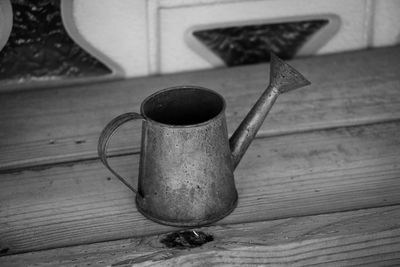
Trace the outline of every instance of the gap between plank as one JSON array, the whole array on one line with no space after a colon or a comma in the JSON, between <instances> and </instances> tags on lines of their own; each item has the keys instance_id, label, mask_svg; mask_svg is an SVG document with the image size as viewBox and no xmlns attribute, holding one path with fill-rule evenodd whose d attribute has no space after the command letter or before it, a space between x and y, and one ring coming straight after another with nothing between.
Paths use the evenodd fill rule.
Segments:
<instances>
[{"instance_id":1,"label":"gap between plank","mask_svg":"<svg viewBox=\"0 0 400 267\"><path fill-rule=\"evenodd\" d=\"M99 158L95 152L89 152L85 153L81 153L59 157L64 159L57 162L46 163L46 159L42 160L28 161L20 167L13 167L13 165L21 165L21 162L16 162L12 165L9 165L5 167L0 167L0 175L3 174L16 173L28 170L42 170L55 167L68 166L78 163L92 162L98 160ZM363 121L352 123L348 122L342 125L333 125L309 129L303 129L281 132L258 134L255 139L273 138L279 136L284 136L307 133L311 132L324 131L336 129L357 127L382 124L400 121L400 118L388 118L390 119L368 121L362 122ZM138 154L140 153L140 150L132 146L125 148L115 148L109 150L109 158L114 158ZM80 159L76 159L77 155L81 155ZM69 160L68 158L74 158Z\"/></svg>"},{"instance_id":2,"label":"gap between plank","mask_svg":"<svg viewBox=\"0 0 400 267\"><path fill-rule=\"evenodd\" d=\"M197 232L197 229L204 229L208 228L219 227L223 228L229 226L247 225L251 224L264 223L271 223L275 221L279 221L286 220L317 217L327 215L342 215L349 214L355 212L366 212L384 208L396 207L400 207L400 204L389 204L391 205L386 205L370 207L366 208L353 209L334 211L323 213L318 213L310 214L299 216L287 216L279 217L267 220L257 220L249 222L243 222L220 224L217 225L213 224L200 227L182 228L176 228L175 231L187 230L195 229ZM153 237L163 235L174 232L174 231L170 230L166 230L155 233L143 235L141 236L137 235L130 237L118 238L114 239L110 239L106 241L94 242L86 242L78 244L72 245L66 245L62 246L35 250L21 252L17 252L1 255L0 254L0 259L8 256L12 256L21 255L32 253L37 253L55 250L56 249L71 248L92 245L109 243L127 240L133 239Z\"/></svg>"}]
</instances>

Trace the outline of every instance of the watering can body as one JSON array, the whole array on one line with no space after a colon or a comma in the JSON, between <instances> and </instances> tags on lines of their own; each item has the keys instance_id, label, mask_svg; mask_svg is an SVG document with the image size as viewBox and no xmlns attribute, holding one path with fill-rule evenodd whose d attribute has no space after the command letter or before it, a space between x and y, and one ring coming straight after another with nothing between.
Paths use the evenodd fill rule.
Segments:
<instances>
[{"instance_id":1,"label":"watering can body","mask_svg":"<svg viewBox=\"0 0 400 267\"><path fill-rule=\"evenodd\" d=\"M237 194L235 186L233 173L234 169L229 143L225 115L225 104L222 97L204 88L183 86L178 88L168 89L152 97L160 97L164 94L170 94L174 91L182 91L183 97L196 98L210 95L221 101L216 101L220 112L207 121L188 126L181 126L162 124L145 117L142 126L142 139L138 186L138 193L136 197L136 201L139 211L147 217L161 223L180 226L196 226L210 223L220 219L232 211L237 204ZM142 114L146 117L146 112L142 110ZM178 105L186 105L182 103ZM195 114L187 114L191 116Z\"/></svg>"},{"instance_id":2,"label":"watering can body","mask_svg":"<svg viewBox=\"0 0 400 267\"><path fill-rule=\"evenodd\" d=\"M164 224L176 226L197 226L209 224L221 219L230 213L237 204L238 196L234 181L234 171L260 127L279 94L310 84L301 74L272 54L271 74L270 84L249 112L232 136L228 138L225 114L225 102L222 96L211 90L196 86L180 86L162 90L148 97L142 102L140 114L132 112L120 115L107 125L100 136L98 148L100 158L109 170L136 194L136 202L138 210L149 219ZM142 120L142 133L138 185L134 187L122 177L108 164L106 152L109 139L118 127L130 120Z\"/></svg>"}]
</instances>

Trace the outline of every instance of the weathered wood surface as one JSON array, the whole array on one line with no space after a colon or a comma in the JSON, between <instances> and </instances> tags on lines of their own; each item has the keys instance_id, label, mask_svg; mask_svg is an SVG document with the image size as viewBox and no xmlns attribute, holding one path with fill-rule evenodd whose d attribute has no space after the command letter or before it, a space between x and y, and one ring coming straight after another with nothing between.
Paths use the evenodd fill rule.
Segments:
<instances>
[{"instance_id":1,"label":"weathered wood surface","mask_svg":"<svg viewBox=\"0 0 400 267\"><path fill-rule=\"evenodd\" d=\"M180 84L194 84L214 89L226 97L228 125L231 133L266 85L268 73L268 65L216 70L38 91L0 94L0 257L0 266L21 266L37 264L41 266L80 265L84 264L126 266L133 264L162 266L223 264L230 265L271 264L297 266L315 264L341 266L357 264L365 266L400 265L400 152L400 47L380 49L297 60L291 63L313 81L313 85L281 97L235 173L240 200L237 209L215 226L202 229L213 234L216 240L199 248L188 250L166 249L159 241L163 234L176 229L151 222L138 213L134 205L134 195L112 176L99 162L96 155L96 145L99 132L110 119L123 112L139 110L139 104L146 96L159 89ZM114 139L112 165L135 184L138 165L139 123L124 128ZM58 248L52 250L8 256L4 255L45 249ZM103 243L94 243L118 239L123 240ZM143 237L152 233L159 236Z\"/></svg>"},{"instance_id":2,"label":"weathered wood surface","mask_svg":"<svg viewBox=\"0 0 400 267\"><path fill-rule=\"evenodd\" d=\"M324 213L399 204L400 199L400 121L370 125L346 127L256 139L235 173L240 201L236 210L217 224L229 224ZM10 253L81 244L166 232L172 229L149 221L137 212L134 203L134 195L109 173L97 160L93 160L43 168L41 167L0 175L0 245ZM137 178L138 156L136 155L112 158L112 164L124 175Z\"/></svg>"},{"instance_id":3,"label":"weathered wood surface","mask_svg":"<svg viewBox=\"0 0 400 267\"><path fill-rule=\"evenodd\" d=\"M269 65L259 65L171 75L162 77L146 78L54 89L3 94L0 97L0 170L85 159L96 159L96 146L99 133L108 121L121 113L131 111L139 111L140 102L154 91L171 86L191 84L207 87L216 90L226 98L228 126L231 132L236 127L267 84ZM324 56L307 59L295 60L290 62L314 83L310 86L280 97L260 131L259 136L263 136L348 125L353 125L400 119L400 46L366 51ZM136 123L125 128L115 139L113 146L118 154L138 151L140 124Z\"/></svg>"},{"instance_id":4,"label":"weathered wood surface","mask_svg":"<svg viewBox=\"0 0 400 267\"><path fill-rule=\"evenodd\" d=\"M272 221L201 228L195 230L204 232L213 236L214 240L199 247L188 249L167 248L161 241L166 238L166 234L72 247L62 248L44 251L10 256L0 257L0 265L9 267L24 266L136 266L211 266L216 264L234 266L258 265L269 266L312 266L316 265L321 266L395 266L400 264L400 206L396 206L320 215L291 218Z\"/></svg>"}]
</instances>

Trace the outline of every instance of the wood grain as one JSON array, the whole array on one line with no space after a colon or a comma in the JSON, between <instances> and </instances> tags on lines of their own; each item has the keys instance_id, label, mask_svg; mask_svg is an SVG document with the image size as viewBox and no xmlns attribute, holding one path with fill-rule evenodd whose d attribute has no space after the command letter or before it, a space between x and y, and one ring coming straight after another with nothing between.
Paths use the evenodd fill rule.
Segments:
<instances>
[{"instance_id":1,"label":"wood grain","mask_svg":"<svg viewBox=\"0 0 400 267\"><path fill-rule=\"evenodd\" d=\"M210 266L216 264L234 266L259 265L268 266L309 266L313 265L324 266L384 266L400 264L400 205L395 206L312 216L299 217L263 222L208 227L197 229L213 236L214 240L199 247L190 249L168 248L159 241L164 239L166 234L93 244L62 248L10 256L0 257L0 265L9 267L22 266L131 266Z\"/></svg>"},{"instance_id":2,"label":"wood grain","mask_svg":"<svg viewBox=\"0 0 400 267\"><path fill-rule=\"evenodd\" d=\"M235 173L239 199L238 208L230 215L217 224L230 224L333 212L398 204L400 203L400 121L388 123L339 128L263 138L255 140ZM171 231L171 227L163 226L147 220L137 212L134 203L134 195L118 181L96 160L45 167L39 167L1 175L0 180L0 247L8 253L12 253L104 241ZM112 158L112 165L124 175L137 178L138 156L136 155Z\"/></svg>"},{"instance_id":3,"label":"wood grain","mask_svg":"<svg viewBox=\"0 0 400 267\"><path fill-rule=\"evenodd\" d=\"M123 112L138 111L141 101L156 90L176 85L191 84L207 87L216 90L226 98L228 127L230 132L234 130L265 87L268 80L269 64L257 65L146 78L69 87L0 94L0 170L5 171L16 168L86 159L97 158L96 150L97 140L100 132L107 122ZM400 47L394 47L296 60L290 62L314 83L310 87L301 89L280 97L259 132L260 137L341 126L355 125L400 119ZM139 150L140 126L137 122L126 127L115 137L112 146L115 154L133 153Z\"/></svg>"}]
</instances>

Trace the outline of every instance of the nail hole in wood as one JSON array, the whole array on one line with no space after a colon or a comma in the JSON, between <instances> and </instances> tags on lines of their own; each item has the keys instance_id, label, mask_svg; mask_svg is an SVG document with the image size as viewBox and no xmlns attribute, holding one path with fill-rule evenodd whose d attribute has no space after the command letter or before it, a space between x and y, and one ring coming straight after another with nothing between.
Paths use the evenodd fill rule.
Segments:
<instances>
[{"instance_id":1,"label":"nail hole in wood","mask_svg":"<svg viewBox=\"0 0 400 267\"><path fill-rule=\"evenodd\" d=\"M0 248L0 255L4 254L8 254L7 253L9 250L9 248Z\"/></svg>"}]
</instances>

